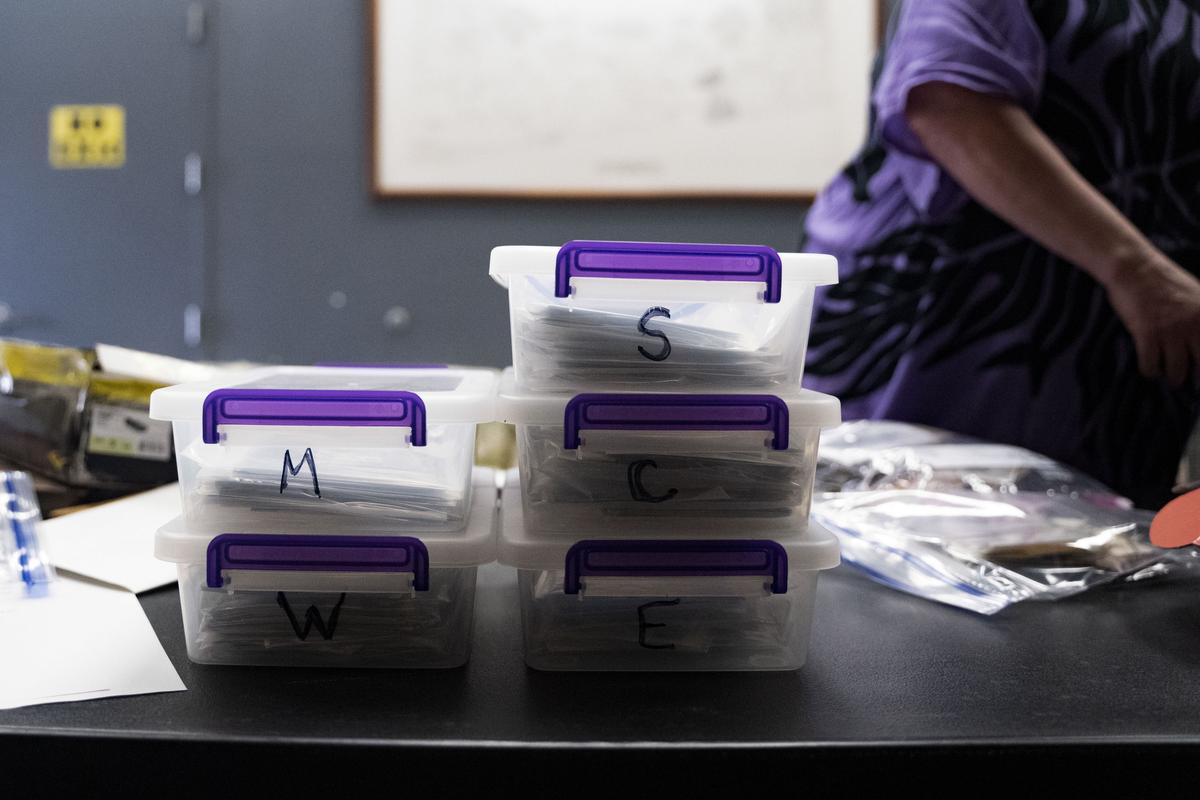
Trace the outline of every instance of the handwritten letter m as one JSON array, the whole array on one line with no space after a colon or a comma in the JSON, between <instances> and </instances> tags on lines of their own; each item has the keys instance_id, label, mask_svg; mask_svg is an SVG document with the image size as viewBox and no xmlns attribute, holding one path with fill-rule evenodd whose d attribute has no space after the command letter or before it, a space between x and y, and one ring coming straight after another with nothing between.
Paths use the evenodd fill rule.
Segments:
<instances>
[{"instance_id":1,"label":"handwritten letter m","mask_svg":"<svg viewBox=\"0 0 1200 800\"><path fill-rule=\"evenodd\" d=\"M307 462L312 479L313 493L320 498L320 492L317 471L311 448L307 448L298 466L293 464L290 450L285 450L280 487L281 495L288 485L289 477L296 477Z\"/></svg>"}]
</instances>

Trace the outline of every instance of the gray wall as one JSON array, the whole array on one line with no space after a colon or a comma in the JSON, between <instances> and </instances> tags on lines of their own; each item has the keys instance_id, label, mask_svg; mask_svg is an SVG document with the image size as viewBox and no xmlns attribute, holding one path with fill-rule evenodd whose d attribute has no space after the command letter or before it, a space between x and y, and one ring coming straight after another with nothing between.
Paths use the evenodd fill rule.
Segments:
<instances>
[{"instance_id":1,"label":"gray wall","mask_svg":"<svg viewBox=\"0 0 1200 800\"><path fill-rule=\"evenodd\" d=\"M68 343L83 343L103 339L174 352L183 352L182 315L186 303L199 301L203 291L201 204L181 191L183 155L196 147L197 120L191 95L196 61L208 55L185 44L182 31L187 0L124 0L115 14L113 4L65 0L30 0L0 3L0 304L0 334ZM51 170L47 156L48 111L53 104L120 103L126 106L127 164L122 169Z\"/></svg>"},{"instance_id":2,"label":"gray wall","mask_svg":"<svg viewBox=\"0 0 1200 800\"><path fill-rule=\"evenodd\" d=\"M1 6L0 72L19 77L0 78L0 110L21 95L21 119L0 130L0 276L8 283L43 269L48 277L11 302L0 287L0 301L42 307L41 315L70 307L52 325L31 326L18 310L6 333L79 342L106 340L183 354L278 360L455 361L499 365L509 362L506 294L486 276L488 252L497 243L556 244L572 238L753 242L790 250L796 243L802 210L797 203L436 200L373 200L366 173L365 9L361 1L270 0L209 2L211 26L202 46L188 50L179 3L162 13L160 4L105 0L125 27L163 50L119 86L108 87L100 53L122 39L96 20L105 14L73 14L54 7L40 14L56 22L29 30L28 18L46 3ZM45 112L62 94L49 91L37 69L55 40L70 40L81 102L105 100L127 103L131 124L130 162L121 177L52 172L45 165ZM115 236L120 247L98 244L98 232L46 199L82 192L93 205L101 193L117 208L165 188L181 209L176 223L136 214ZM148 171L137 155L142 144L180 155L194 146L206 156L204 198L189 207L182 193L182 164ZM115 315L111 305L84 302L74 278L71 254L97 253L84 271L102 274L109 292L125 291L142 311ZM198 107L206 120L175 136L179 146L132 139L137 117L180 113L171 103L184 103L194 121ZM196 299L204 305L204 339L199 349L184 346L181 305ZM38 206L55 208L36 228L58 254L52 265L44 253L17 253L29 240L30 212ZM138 260L147 243L177 241L179 258L156 258L152 271ZM412 324L399 333L384 327L385 312L396 305L409 310ZM202 230L202 247L187 249L189 231ZM49 5L77 9L90 4L51 0ZM333 308L329 295L344 293L344 308Z\"/></svg>"}]
</instances>

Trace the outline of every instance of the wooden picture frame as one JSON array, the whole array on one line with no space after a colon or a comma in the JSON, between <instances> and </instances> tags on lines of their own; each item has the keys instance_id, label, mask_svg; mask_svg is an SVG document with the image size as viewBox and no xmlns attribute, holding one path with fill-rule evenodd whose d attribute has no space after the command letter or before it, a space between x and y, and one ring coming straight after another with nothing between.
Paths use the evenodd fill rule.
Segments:
<instances>
[{"instance_id":1,"label":"wooden picture frame","mask_svg":"<svg viewBox=\"0 0 1200 800\"><path fill-rule=\"evenodd\" d=\"M602 178L589 182L587 171L571 172L580 159L562 141L575 139L572 120L559 120L554 113L541 117L549 103L512 93L514 118L489 127L489 114L504 113L505 98L489 99L488 90L513 91L486 70L473 76L488 84L480 88L479 98L491 105L483 111L475 108L476 97L459 94L435 112L412 93L425 90L435 99L442 100L447 92L434 92L436 79L418 88L394 76L416 74L417 69L403 70L396 62L398 53L415 60L410 63L446 76L450 87L462 85L455 54L437 46L440 39L427 33L441 18L429 19L430 14L447 17L449 5L418 0L365 0L367 52L367 166L372 194L378 199L424 197L479 197L549 199L748 199L809 201L863 142L867 117L871 61L886 24L885 0L808 0L796 3L797 14L821 7L825 16L854 7L855 13L831 23L841 40L853 39L854 45L836 51L858 67L832 67L819 77L828 84L829 73L848 73L845 86L856 85L854 93L822 85L813 90L832 101L840 119L830 120L830 108L792 109L760 96L747 98L745 102L774 117L769 125L749 114L750 120L732 120L741 125L746 136L730 138L728 122L701 121L700 117L731 113L720 106L720 91L700 86L704 81L721 84L722 71L691 64L698 88L694 94L707 97L703 116L696 107L679 106L671 118L684 114L696 128L691 133L666 136L631 157L624 163L598 161L592 171ZM782 167L799 176L800 168L820 177L802 180L776 179L774 166L765 164L756 154L768 152L791 153L788 131L818 138L817 130L828 128L828 136L818 140L821 151L816 155L811 143L796 145L805 153ZM584 102L578 131L595 131L592 145L577 145L580 152L588 155L604 149L611 132L602 129L607 114ZM474 132L523 125L533 118L543 124L524 137L509 134L506 152L474 153L492 144L486 136L472 142ZM762 70L772 70L778 85L786 87L789 72L781 71L777 57L761 58L762 48L747 56L734 51L726 60L753 59ZM700 148L690 161L674 161L676 144L706 137L708 149ZM640 179L607 175L603 170L659 170L661 174ZM392 15L404 12L431 24L406 28ZM486 0L449 0L462 3L481 15L489 13ZM754 169L744 169L713 154L735 152ZM773 33L762 19L755 19L758 44ZM592 74L586 83L594 93L604 94L603 81ZM742 70L741 88L755 88L753 70ZM385 43L415 36L407 31L426 30L425 37L407 39L408 48ZM517 168L524 158L525 166L543 170L542 178L525 179L528 169ZM662 79L664 87L689 88L676 76ZM689 179L699 168L712 169L715 178ZM571 63L573 59L548 55L543 65ZM538 5L537 9L572 9L568 3ZM706 59L708 50L693 48L683 53ZM557 146L556 161L536 151ZM573 11L612 7L600 3L574 7ZM545 40L529 48L532 53L546 53ZM656 132L652 125L637 142L654 139ZM477 181L463 175L502 172ZM757 143L748 147L728 145L754 138ZM447 31L463 19L448 15ZM518 24L502 35L521 36ZM560 170L549 180L545 174L556 164ZM562 19L547 25L547 29L563 28ZM545 70L525 70L524 76L541 75ZM559 101L564 98L563 79L557 88ZM735 96L726 103L736 108L742 101ZM825 34L809 34L809 41L820 41ZM797 19L791 19L790 30L799 30ZM812 158L812 164L799 165L801 158ZM624 89L638 91L638 87L627 82ZM476 42L489 40L476 31ZM724 133L708 135L725 124ZM592 59L579 59L580 63L593 64L595 52ZM729 174L748 175L744 182ZM643 102L642 109L654 106L653 101ZM793 8L788 4L776 4L773 8ZM643 44L644 59L651 51ZM680 63L662 59L663 64Z\"/></svg>"}]
</instances>

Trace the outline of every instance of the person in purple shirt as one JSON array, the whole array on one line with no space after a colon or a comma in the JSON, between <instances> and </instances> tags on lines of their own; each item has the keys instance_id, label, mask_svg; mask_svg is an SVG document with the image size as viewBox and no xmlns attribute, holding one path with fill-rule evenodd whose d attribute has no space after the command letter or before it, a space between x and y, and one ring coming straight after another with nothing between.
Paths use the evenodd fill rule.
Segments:
<instances>
[{"instance_id":1,"label":"person in purple shirt","mask_svg":"<svg viewBox=\"0 0 1200 800\"><path fill-rule=\"evenodd\" d=\"M855 158L818 197L805 220L803 250L837 255L841 282L818 293L804 385L841 397L845 418L886 418L927 424L1036 450L1086 471L1148 508L1168 500L1182 452L1200 406L1200 105L1200 3L1196 0L904 0L890 22L887 41L876 62L868 139Z\"/></svg>"}]
</instances>

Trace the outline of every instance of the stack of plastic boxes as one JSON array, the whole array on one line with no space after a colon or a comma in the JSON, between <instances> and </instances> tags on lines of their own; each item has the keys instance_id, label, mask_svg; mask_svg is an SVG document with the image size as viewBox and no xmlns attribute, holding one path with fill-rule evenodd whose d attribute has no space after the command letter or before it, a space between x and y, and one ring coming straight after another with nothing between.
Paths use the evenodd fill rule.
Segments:
<instances>
[{"instance_id":1,"label":"stack of plastic boxes","mask_svg":"<svg viewBox=\"0 0 1200 800\"><path fill-rule=\"evenodd\" d=\"M502 247L493 249L490 274L509 291L514 367L501 378L497 414L517 426L521 503L507 489L501 516L499 559L518 570L526 662L535 668L565 670L793 670L805 662L818 572L839 563L835 537L808 521L819 431L840 421L838 400L799 388L815 286L837 282L836 260L825 255L779 254L767 247L578 241L559 247Z\"/></svg>"},{"instance_id":2,"label":"stack of plastic boxes","mask_svg":"<svg viewBox=\"0 0 1200 800\"><path fill-rule=\"evenodd\" d=\"M448 368L366 368L276 367L253 371L219 384L185 384L156 391L151 399L151 417L172 421L184 514L158 532L156 555L177 564L188 657L201 663L376 667L453 667L468 659L477 566L494 560L495 480L472 480L476 423L492 419L496 377L491 371Z\"/></svg>"}]
</instances>

